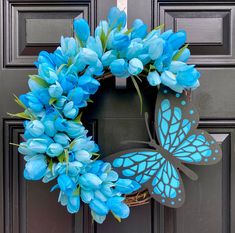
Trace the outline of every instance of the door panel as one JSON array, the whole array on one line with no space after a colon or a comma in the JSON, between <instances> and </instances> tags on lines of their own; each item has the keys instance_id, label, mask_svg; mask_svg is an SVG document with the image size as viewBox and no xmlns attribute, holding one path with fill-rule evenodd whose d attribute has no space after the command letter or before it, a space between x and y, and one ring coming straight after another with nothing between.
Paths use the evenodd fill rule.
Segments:
<instances>
[{"instance_id":1,"label":"door panel","mask_svg":"<svg viewBox=\"0 0 235 233\"><path fill-rule=\"evenodd\" d=\"M193 100L199 108L201 118L200 127L208 130L221 145L223 152L223 161L219 164L209 167L190 166L199 176L199 180L194 182L183 176L186 192L186 201L184 206L177 210L163 207L154 201L142 206L131 208L131 214L129 218L119 223L110 215L103 225L94 224L87 207L83 206L78 214L74 215L68 214L65 208L57 203L58 192L49 193L51 185L46 185L39 182L26 182L23 178L24 161L10 142L19 143L23 129L21 120L9 118L5 112L16 112L21 111L13 101L12 92L18 95L27 91L27 75L37 72L33 65L39 51L43 49L53 51L58 45L61 35L72 36L72 19L76 17L83 17L88 20L93 30L98 21L105 18L110 7L116 4L116 0L87 0L83 1L75 0L5 0L1 2L0 20L1 30L0 42L1 46L0 61L0 152L0 232L9 233L31 233L46 232L93 233L119 232L152 233L230 233L235 232L235 156L234 152L235 112L234 102L235 98L235 60L233 38L235 33L234 22L235 12L235 5L230 3L226 4L210 2L193 4L188 1L178 2L174 1L128 0L128 25L137 17L141 18L152 28L160 23L165 23L165 29L171 28L178 29L185 28L189 36L188 40L193 55L190 62L198 64L202 75L200 88L193 93ZM120 143L128 139L139 140L148 140L143 117L140 113L138 97L129 79L125 90L116 90L114 80L108 80L103 82L99 91L91 98L96 101L86 109L84 116L86 126L100 146L103 157L123 149L132 148L140 145L124 145ZM151 123L157 94L156 90L143 84L144 111L149 112Z\"/></svg>"}]
</instances>

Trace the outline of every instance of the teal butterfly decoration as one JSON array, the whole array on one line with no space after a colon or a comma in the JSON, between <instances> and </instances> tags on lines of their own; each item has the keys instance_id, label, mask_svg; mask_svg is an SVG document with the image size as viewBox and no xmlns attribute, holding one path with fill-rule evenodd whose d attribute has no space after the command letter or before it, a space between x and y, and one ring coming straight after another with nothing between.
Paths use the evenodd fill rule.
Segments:
<instances>
[{"instance_id":1,"label":"teal butterfly decoration","mask_svg":"<svg viewBox=\"0 0 235 233\"><path fill-rule=\"evenodd\" d=\"M176 93L167 88L161 88L157 98L155 110L155 123L156 134L159 144L152 138L148 125L148 117L147 112L145 119L148 132L150 138L150 142L134 141L128 141L131 142L146 143L154 149L140 148L122 151L109 156L107 159L117 170L121 177L133 179L141 185L141 188L147 188L151 196L157 201L167 206L175 208L179 207L184 203L185 197L184 187L179 170L184 173L193 180L197 180L198 176L184 164L207 165L215 164L220 161L222 157L222 152L218 143L207 132L197 129L199 120L199 116L194 107L185 94Z\"/></svg>"}]
</instances>

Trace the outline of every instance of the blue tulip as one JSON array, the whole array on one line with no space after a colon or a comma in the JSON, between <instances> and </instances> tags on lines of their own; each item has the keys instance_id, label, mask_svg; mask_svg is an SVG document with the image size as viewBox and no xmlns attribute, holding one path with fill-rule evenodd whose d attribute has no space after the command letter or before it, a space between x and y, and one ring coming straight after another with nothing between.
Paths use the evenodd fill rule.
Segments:
<instances>
[{"instance_id":1,"label":"blue tulip","mask_svg":"<svg viewBox=\"0 0 235 233\"><path fill-rule=\"evenodd\" d=\"M40 91L36 91L38 92L34 95L37 95L37 97L41 102L42 104L47 105L49 104L49 101L51 97L49 94L48 89L41 89Z\"/></svg>"},{"instance_id":2,"label":"blue tulip","mask_svg":"<svg viewBox=\"0 0 235 233\"><path fill-rule=\"evenodd\" d=\"M118 173L113 170L110 170L107 174L107 175L104 180L106 182L114 182L118 180Z\"/></svg>"},{"instance_id":3,"label":"blue tulip","mask_svg":"<svg viewBox=\"0 0 235 233\"><path fill-rule=\"evenodd\" d=\"M126 51L126 58L130 60L130 59L135 58L142 54L143 52L143 44L137 41L133 40L132 40Z\"/></svg>"},{"instance_id":4,"label":"blue tulip","mask_svg":"<svg viewBox=\"0 0 235 233\"><path fill-rule=\"evenodd\" d=\"M72 63L69 67L66 73L67 75L72 74L77 74L75 73L80 72L84 70L86 66L87 65L85 59L84 61L83 53L79 52L81 53L79 53L72 59ZM98 57L96 54L97 58L98 60Z\"/></svg>"},{"instance_id":5,"label":"blue tulip","mask_svg":"<svg viewBox=\"0 0 235 233\"><path fill-rule=\"evenodd\" d=\"M69 137L73 139L79 136L83 136L86 135L86 131L84 127L84 126L81 125L81 124L71 121L67 121L65 130L66 130L67 133Z\"/></svg>"},{"instance_id":6,"label":"blue tulip","mask_svg":"<svg viewBox=\"0 0 235 233\"><path fill-rule=\"evenodd\" d=\"M163 53L164 47L164 43L165 43L163 39L159 38L157 39L155 39L150 45L148 51L149 55L152 60L155 60L159 58Z\"/></svg>"},{"instance_id":7,"label":"blue tulip","mask_svg":"<svg viewBox=\"0 0 235 233\"><path fill-rule=\"evenodd\" d=\"M107 204L108 208L116 215L123 219L127 218L129 216L130 210L128 206L125 203L121 202L125 199L123 197L119 197L115 196L117 197L112 197L108 199Z\"/></svg>"},{"instance_id":8,"label":"blue tulip","mask_svg":"<svg viewBox=\"0 0 235 233\"><path fill-rule=\"evenodd\" d=\"M42 179L45 174L47 169L47 165L45 156L41 155L37 155L28 161L27 162L25 165L24 174L25 179L30 180L38 180Z\"/></svg>"},{"instance_id":9,"label":"blue tulip","mask_svg":"<svg viewBox=\"0 0 235 233\"><path fill-rule=\"evenodd\" d=\"M130 194L139 189L140 187L141 189L140 183L139 185L136 181L128 179L118 179L116 183L115 184L115 189L116 191L121 193L124 194Z\"/></svg>"},{"instance_id":10,"label":"blue tulip","mask_svg":"<svg viewBox=\"0 0 235 233\"><path fill-rule=\"evenodd\" d=\"M98 76L102 75L104 73L103 66L100 60L97 60L96 64L93 65L89 65L86 70L85 73L87 75L89 75L94 76L92 75Z\"/></svg>"},{"instance_id":11,"label":"blue tulip","mask_svg":"<svg viewBox=\"0 0 235 233\"><path fill-rule=\"evenodd\" d=\"M194 87L194 86L197 82L200 76L200 73L193 67L195 66L188 66L183 70L179 71L176 77L177 83L181 85L186 88L189 88Z\"/></svg>"},{"instance_id":12,"label":"blue tulip","mask_svg":"<svg viewBox=\"0 0 235 233\"><path fill-rule=\"evenodd\" d=\"M56 164L57 163L53 163L52 167L51 168L47 168L47 170L42 180L43 183L48 183L56 178L58 174L57 173L55 170Z\"/></svg>"},{"instance_id":13,"label":"blue tulip","mask_svg":"<svg viewBox=\"0 0 235 233\"><path fill-rule=\"evenodd\" d=\"M75 85L76 87L78 77L77 74L67 74L69 75L65 75L61 77L60 84L63 90L63 92L67 94L71 89L75 88Z\"/></svg>"},{"instance_id":14,"label":"blue tulip","mask_svg":"<svg viewBox=\"0 0 235 233\"><path fill-rule=\"evenodd\" d=\"M91 162L91 160L92 154L85 150L79 150L81 151L76 151L75 154L75 159L80 162L86 162L84 163Z\"/></svg>"},{"instance_id":15,"label":"blue tulip","mask_svg":"<svg viewBox=\"0 0 235 233\"><path fill-rule=\"evenodd\" d=\"M87 41L86 46L88 48L95 52L96 52L96 53L100 59L101 55L102 57L103 51L102 44L100 38L101 37L96 36L95 38L90 36Z\"/></svg>"},{"instance_id":16,"label":"blue tulip","mask_svg":"<svg viewBox=\"0 0 235 233\"><path fill-rule=\"evenodd\" d=\"M39 76L43 78L47 83L51 84L55 83L58 79L58 77L55 70L49 67L48 64L44 63L43 63L39 65L38 72Z\"/></svg>"},{"instance_id":17,"label":"blue tulip","mask_svg":"<svg viewBox=\"0 0 235 233\"><path fill-rule=\"evenodd\" d=\"M147 34L147 25L143 23L144 22L140 19L135 19L132 25L132 29L133 29L131 33L131 37L132 39L137 38L144 38Z\"/></svg>"},{"instance_id":18,"label":"blue tulip","mask_svg":"<svg viewBox=\"0 0 235 233\"><path fill-rule=\"evenodd\" d=\"M95 194L95 197L94 198L99 200L103 202L106 202L107 201L107 197L99 190L96 190L94 194Z\"/></svg>"},{"instance_id":19,"label":"blue tulip","mask_svg":"<svg viewBox=\"0 0 235 233\"><path fill-rule=\"evenodd\" d=\"M43 154L46 152L47 146L44 139L37 138L39 139L29 139L27 142L27 144L28 148L36 153Z\"/></svg>"},{"instance_id":20,"label":"blue tulip","mask_svg":"<svg viewBox=\"0 0 235 233\"><path fill-rule=\"evenodd\" d=\"M106 37L107 36L109 29L108 22L104 20L101 20L95 30L95 37L99 36L100 38L103 33Z\"/></svg>"},{"instance_id":21,"label":"blue tulip","mask_svg":"<svg viewBox=\"0 0 235 233\"><path fill-rule=\"evenodd\" d=\"M90 202L94 197L94 192L89 190L89 191L82 188L81 189L81 198L84 203L89 204Z\"/></svg>"},{"instance_id":22,"label":"blue tulip","mask_svg":"<svg viewBox=\"0 0 235 233\"><path fill-rule=\"evenodd\" d=\"M156 86L160 84L161 82L160 76L157 71L152 71L154 72L149 72L147 76L147 79L150 85L152 86Z\"/></svg>"},{"instance_id":23,"label":"blue tulip","mask_svg":"<svg viewBox=\"0 0 235 233\"><path fill-rule=\"evenodd\" d=\"M79 19L75 19L74 22L74 30L77 36L83 43L87 41L87 40L90 35L90 28L86 20L81 18Z\"/></svg>"},{"instance_id":24,"label":"blue tulip","mask_svg":"<svg viewBox=\"0 0 235 233\"><path fill-rule=\"evenodd\" d=\"M77 51L77 47L75 39L72 37L68 37L64 38L62 35L61 40L61 49L63 56L65 56L72 57L76 55Z\"/></svg>"},{"instance_id":25,"label":"blue tulip","mask_svg":"<svg viewBox=\"0 0 235 233\"><path fill-rule=\"evenodd\" d=\"M106 52L105 52L102 57L101 59L103 66L109 66L113 61L117 59L117 51L115 50L110 50Z\"/></svg>"},{"instance_id":26,"label":"blue tulip","mask_svg":"<svg viewBox=\"0 0 235 233\"><path fill-rule=\"evenodd\" d=\"M151 60L150 56L148 55L150 54L140 54L138 57L139 61L140 59L143 64L144 65L148 64Z\"/></svg>"},{"instance_id":27,"label":"blue tulip","mask_svg":"<svg viewBox=\"0 0 235 233\"><path fill-rule=\"evenodd\" d=\"M48 147L52 142L53 144L53 139L47 135L45 134L44 134L40 136L41 137L37 139L33 139L31 140L37 141L44 144Z\"/></svg>"},{"instance_id":28,"label":"blue tulip","mask_svg":"<svg viewBox=\"0 0 235 233\"><path fill-rule=\"evenodd\" d=\"M105 183L102 184L100 189L102 193L108 197L112 197L114 195L113 190L113 188L114 184L109 182Z\"/></svg>"},{"instance_id":29,"label":"blue tulip","mask_svg":"<svg viewBox=\"0 0 235 233\"><path fill-rule=\"evenodd\" d=\"M31 109L36 112L40 112L43 108L43 104L41 102L35 94L31 92L29 92L29 93L21 95L20 95L19 99L22 101L25 106Z\"/></svg>"},{"instance_id":30,"label":"blue tulip","mask_svg":"<svg viewBox=\"0 0 235 233\"><path fill-rule=\"evenodd\" d=\"M48 53L47 51L41 51L39 54L37 62L34 63L38 69L39 65L40 64L45 63L49 65L47 66L53 67L51 68L55 67L54 59L53 54Z\"/></svg>"},{"instance_id":31,"label":"blue tulip","mask_svg":"<svg viewBox=\"0 0 235 233\"><path fill-rule=\"evenodd\" d=\"M177 83L176 78L176 74L175 76L172 72L168 71L164 71L161 75L161 81L163 85L164 83L164 85L169 87L176 92L181 93L183 92L184 88L180 85Z\"/></svg>"},{"instance_id":32,"label":"blue tulip","mask_svg":"<svg viewBox=\"0 0 235 233\"><path fill-rule=\"evenodd\" d=\"M49 93L51 97L58 98L62 95L63 91L62 87L61 86L57 81L56 84L51 85L48 90Z\"/></svg>"},{"instance_id":33,"label":"blue tulip","mask_svg":"<svg viewBox=\"0 0 235 233\"><path fill-rule=\"evenodd\" d=\"M177 72L182 71L184 70L188 68L186 67L188 67L186 63L179 61L172 61L169 67L169 71L171 71L173 73L179 73Z\"/></svg>"},{"instance_id":34,"label":"blue tulip","mask_svg":"<svg viewBox=\"0 0 235 233\"><path fill-rule=\"evenodd\" d=\"M68 93L68 99L74 102L75 105L79 107L83 107L86 106L86 102L85 101L87 98L88 93L84 91L81 87L77 87L73 89Z\"/></svg>"},{"instance_id":35,"label":"blue tulip","mask_svg":"<svg viewBox=\"0 0 235 233\"><path fill-rule=\"evenodd\" d=\"M84 188L88 190L98 189L102 182L100 178L94 174L90 173L86 173L81 176L80 176L79 180L79 184Z\"/></svg>"},{"instance_id":36,"label":"blue tulip","mask_svg":"<svg viewBox=\"0 0 235 233\"><path fill-rule=\"evenodd\" d=\"M69 213L74 214L72 213L77 213L79 211L80 207L80 197L78 196L71 195L73 196L69 196L68 199L67 209Z\"/></svg>"},{"instance_id":37,"label":"blue tulip","mask_svg":"<svg viewBox=\"0 0 235 233\"><path fill-rule=\"evenodd\" d=\"M58 184L60 189L62 189L60 190L66 194L66 195L71 196L75 189L76 189L76 185L72 179L67 175L65 174L61 174L63 175L59 175L57 179Z\"/></svg>"},{"instance_id":38,"label":"blue tulip","mask_svg":"<svg viewBox=\"0 0 235 233\"><path fill-rule=\"evenodd\" d=\"M75 106L74 105L73 101L69 101L71 102L66 103L64 107L63 112L65 116L66 117L70 119L74 119L78 114L78 108Z\"/></svg>"},{"instance_id":39,"label":"blue tulip","mask_svg":"<svg viewBox=\"0 0 235 233\"><path fill-rule=\"evenodd\" d=\"M99 215L107 215L109 210L109 209L105 203L97 199L92 199L89 205L89 206L93 211Z\"/></svg>"},{"instance_id":40,"label":"blue tulip","mask_svg":"<svg viewBox=\"0 0 235 233\"><path fill-rule=\"evenodd\" d=\"M18 148L18 152L21 154L31 156L29 155L34 155L37 153L32 150L31 149L28 145L27 142L21 142Z\"/></svg>"},{"instance_id":41,"label":"blue tulip","mask_svg":"<svg viewBox=\"0 0 235 233\"><path fill-rule=\"evenodd\" d=\"M67 128L67 120L59 117L59 119L58 117L55 121L55 124L56 130L61 132L65 132Z\"/></svg>"},{"instance_id":42,"label":"blue tulip","mask_svg":"<svg viewBox=\"0 0 235 233\"><path fill-rule=\"evenodd\" d=\"M55 104L54 104L57 109L62 109L64 106L67 100L67 97L63 96L60 97L60 98L56 100Z\"/></svg>"},{"instance_id":43,"label":"blue tulip","mask_svg":"<svg viewBox=\"0 0 235 233\"><path fill-rule=\"evenodd\" d=\"M90 76L86 75L83 75L79 77L78 81L78 85L84 89L82 90L84 90L90 94L95 94L98 89L100 85L100 84L97 80Z\"/></svg>"},{"instance_id":44,"label":"blue tulip","mask_svg":"<svg viewBox=\"0 0 235 233\"><path fill-rule=\"evenodd\" d=\"M41 85L36 81L34 80L36 79L30 78L28 81L28 85L31 91L35 93L39 92L37 91L41 91L41 90L46 88L46 87Z\"/></svg>"},{"instance_id":45,"label":"blue tulip","mask_svg":"<svg viewBox=\"0 0 235 233\"><path fill-rule=\"evenodd\" d=\"M110 28L115 28L117 27L124 28L126 24L126 13L124 11L120 11L117 7L113 7L109 10L108 17L108 21Z\"/></svg>"},{"instance_id":46,"label":"blue tulip","mask_svg":"<svg viewBox=\"0 0 235 233\"><path fill-rule=\"evenodd\" d=\"M60 144L56 143L52 143L47 149L46 152L48 156L52 157L56 157L63 153L64 149Z\"/></svg>"},{"instance_id":47,"label":"blue tulip","mask_svg":"<svg viewBox=\"0 0 235 233\"><path fill-rule=\"evenodd\" d=\"M112 43L112 47L117 50L122 50L127 48L130 44L130 40L129 36L121 33L116 33L113 38Z\"/></svg>"},{"instance_id":48,"label":"blue tulip","mask_svg":"<svg viewBox=\"0 0 235 233\"><path fill-rule=\"evenodd\" d=\"M34 121L30 121L26 126L26 131L28 131L32 137L37 137L41 136L44 132L45 128L43 124L38 120L32 120Z\"/></svg>"},{"instance_id":49,"label":"blue tulip","mask_svg":"<svg viewBox=\"0 0 235 233\"><path fill-rule=\"evenodd\" d=\"M87 137L85 138L79 137L81 138L77 138L74 142L73 145L74 146L70 149L75 152L78 151L85 150L91 153L94 153L99 151L98 145L93 141L92 142L91 137ZM86 132L87 131L83 132L86 133Z\"/></svg>"},{"instance_id":50,"label":"blue tulip","mask_svg":"<svg viewBox=\"0 0 235 233\"><path fill-rule=\"evenodd\" d=\"M106 215L100 215L98 214L92 210L91 209L91 213L92 217L97 223L102 224L106 218Z\"/></svg>"},{"instance_id":51,"label":"blue tulip","mask_svg":"<svg viewBox=\"0 0 235 233\"><path fill-rule=\"evenodd\" d=\"M53 137L55 138L53 138L56 143L60 144L64 147L68 146L71 140L70 139L66 134L62 133L58 133Z\"/></svg>"},{"instance_id":52,"label":"blue tulip","mask_svg":"<svg viewBox=\"0 0 235 233\"><path fill-rule=\"evenodd\" d=\"M56 64L57 70L62 64L66 64L68 63L69 57L65 56L63 56L61 47L57 47L57 48L52 55L54 63ZM61 70L65 70L67 68L65 67Z\"/></svg>"},{"instance_id":53,"label":"blue tulip","mask_svg":"<svg viewBox=\"0 0 235 233\"><path fill-rule=\"evenodd\" d=\"M95 65L97 63L98 57L97 53L92 50L88 48L83 48L80 50L80 54L79 55L81 59L81 63L82 62L88 65Z\"/></svg>"},{"instance_id":54,"label":"blue tulip","mask_svg":"<svg viewBox=\"0 0 235 233\"><path fill-rule=\"evenodd\" d=\"M52 120L45 120L43 123L45 127L45 134L49 136L49 137L53 137L56 133L57 132L54 121Z\"/></svg>"},{"instance_id":55,"label":"blue tulip","mask_svg":"<svg viewBox=\"0 0 235 233\"><path fill-rule=\"evenodd\" d=\"M185 48L183 52L178 59L178 61L187 62L191 54L190 55L190 51L187 47L186 50Z\"/></svg>"},{"instance_id":56,"label":"blue tulip","mask_svg":"<svg viewBox=\"0 0 235 233\"><path fill-rule=\"evenodd\" d=\"M181 30L177 32L170 35L168 39L168 42L170 46L171 46L173 50L177 50L178 49L184 44L185 44L186 40L186 32L183 30Z\"/></svg>"},{"instance_id":57,"label":"blue tulip","mask_svg":"<svg viewBox=\"0 0 235 233\"><path fill-rule=\"evenodd\" d=\"M128 63L123 59L116 59L118 60L114 60L110 65L110 69L112 74L118 77L122 77L125 78L129 76L128 69Z\"/></svg>"},{"instance_id":58,"label":"blue tulip","mask_svg":"<svg viewBox=\"0 0 235 233\"><path fill-rule=\"evenodd\" d=\"M165 40L168 40L170 36L174 34L172 30L171 29L164 32L160 35L161 38Z\"/></svg>"},{"instance_id":59,"label":"blue tulip","mask_svg":"<svg viewBox=\"0 0 235 233\"><path fill-rule=\"evenodd\" d=\"M134 58L130 60L129 63L128 72L133 75L137 75L141 73L143 70L143 65L141 61L137 58Z\"/></svg>"}]
</instances>

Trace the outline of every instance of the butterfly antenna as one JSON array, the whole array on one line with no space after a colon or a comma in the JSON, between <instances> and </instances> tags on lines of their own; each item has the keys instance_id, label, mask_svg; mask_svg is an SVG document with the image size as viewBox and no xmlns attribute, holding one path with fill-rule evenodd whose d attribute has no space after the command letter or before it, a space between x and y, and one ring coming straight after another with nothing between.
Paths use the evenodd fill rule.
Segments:
<instances>
[{"instance_id":1,"label":"butterfly antenna","mask_svg":"<svg viewBox=\"0 0 235 233\"><path fill-rule=\"evenodd\" d=\"M126 145L124 144L135 143L145 144L149 145L149 142L144 141L132 140L125 140L127 141L122 141L121 144L123 144Z\"/></svg>"},{"instance_id":2,"label":"butterfly antenna","mask_svg":"<svg viewBox=\"0 0 235 233\"><path fill-rule=\"evenodd\" d=\"M148 120L148 114L149 113L145 112L145 118L146 130L147 128L148 135L150 139L150 141L154 141L153 140L149 127Z\"/></svg>"}]
</instances>

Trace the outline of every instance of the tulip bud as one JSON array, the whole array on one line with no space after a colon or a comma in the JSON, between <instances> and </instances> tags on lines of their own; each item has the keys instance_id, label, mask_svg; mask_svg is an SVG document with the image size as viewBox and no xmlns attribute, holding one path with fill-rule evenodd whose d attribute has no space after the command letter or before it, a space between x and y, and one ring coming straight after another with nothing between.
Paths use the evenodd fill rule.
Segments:
<instances>
[{"instance_id":1,"label":"tulip bud","mask_svg":"<svg viewBox=\"0 0 235 233\"><path fill-rule=\"evenodd\" d=\"M76 185L72 179L68 176L65 174L61 174L63 175L60 175L57 179L58 184L60 189L61 189L61 191L65 193L69 196L71 196L75 189L76 189Z\"/></svg>"},{"instance_id":2,"label":"tulip bud","mask_svg":"<svg viewBox=\"0 0 235 233\"><path fill-rule=\"evenodd\" d=\"M128 72L133 75L137 75L143 71L143 65L141 61L138 58L134 58L130 60L129 63Z\"/></svg>"},{"instance_id":3,"label":"tulip bud","mask_svg":"<svg viewBox=\"0 0 235 233\"><path fill-rule=\"evenodd\" d=\"M60 144L56 143L52 143L47 149L46 153L51 157L56 157L60 155L63 151L64 149Z\"/></svg>"},{"instance_id":4,"label":"tulip bud","mask_svg":"<svg viewBox=\"0 0 235 233\"><path fill-rule=\"evenodd\" d=\"M90 35L90 28L86 20L81 18L79 19L75 19L74 22L74 30L77 36L82 42L86 42L88 38Z\"/></svg>"},{"instance_id":5,"label":"tulip bud","mask_svg":"<svg viewBox=\"0 0 235 233\"><path fill-rule=\"evenodd\" d=\"M25 179L32 180L39 180L45 175L47 167L47 165L46 161L45 156L36 156L36 158L33 158L28 161L25 166L24 173L24 175Z\"/></svg>"},{"instance_id":6,"label":"tulip bud","mask_svg":"<svg viewBox=\"0 0 235 233\"><path fill-rule=\"evenodd\" d=\"M147 79L150 85L152 86L156 86L160 84L161 82L160 76L159 75L157 71L152 71L154 72L149 72L147 76Z\"/></svg>"},{"instance_id":7,"label":"tulip bud","mask_svg":"<svg viewBox=\"0 0 235 233\"><path fill-rule=\"evenodd\" d=\"M38 120L32 120L34 121L30 121L26 126L26 129L29 133L31 136L36 137L40 137L44 132L45 128L43 124Z\"/></svg>"}]
</instances>

